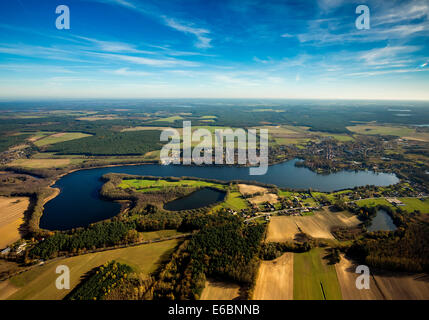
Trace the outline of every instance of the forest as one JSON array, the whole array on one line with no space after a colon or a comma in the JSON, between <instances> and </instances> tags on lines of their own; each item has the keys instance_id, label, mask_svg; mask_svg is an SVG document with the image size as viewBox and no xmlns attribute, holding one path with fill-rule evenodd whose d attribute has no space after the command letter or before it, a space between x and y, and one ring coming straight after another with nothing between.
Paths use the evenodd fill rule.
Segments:
<instances>
[{"instance_id":1,"label":"forest","mask_svg":"<svg viewBox=\"0 0 429 320\"><path fill-rule=\"evenodd\" d=\"M160 141L160 131L148 131L122 132L111 132L107 131L99 132L94 136L68 141L57 143L48 147L48 151L55 152L59 154L75 154L96 156L111 155L142 155L150 151L161 149L162 145Z\"/></svg>"},{"instance_id":2,"label":"forest","mask_svg":"<svg viewBox=\"0 0 429 320\"><path fill-rule=\"evenodd\" d=\"M199 299L207 277L219 278L243 284L245 286L250 287L254 281L259 264L258 255L260 244L265 232L265 225L258 224L254 225L243 224L240 218L223 213L219 213L200 220L204 224L199 232L189 240L183 243L173 255L171 260L158 275L155 283L146 294L146 299Z\"/></svg>"},{"instance_id":3,"label":"forest","mask_svg":"<svg viewBox=\"0 0 429 320\"><path fill-rule=\"evenodd\" d=\"M347 253L363 262L371 267L396 271L425 272L429 272L429 248L427 244L429 243L429 226L425 223L411 223L405 228L399 228L393 232L384 232L380 231L373 234L367 234L364 239L355 241L349 249Z\"/></svg>"},{"instance_id":4,"label":"forest","mask_svg":"<svg viewBox=\"0 0 429 320\"><path fill-rule=\"evenodd\" d=\"M110 294L110 292L119 286L128 278L129 274L133 271L131 267L125 264L122 264L115 261L111 261L93 270L87 274L85 279L65 297L65 300L101 300Z\"/></svg>"}]
</instances>

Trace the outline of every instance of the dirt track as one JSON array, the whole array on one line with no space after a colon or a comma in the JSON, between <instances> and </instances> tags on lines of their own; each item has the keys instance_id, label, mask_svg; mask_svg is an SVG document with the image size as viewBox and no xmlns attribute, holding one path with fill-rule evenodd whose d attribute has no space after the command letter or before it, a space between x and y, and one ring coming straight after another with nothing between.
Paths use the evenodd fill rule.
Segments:
<instances>
[{"instance_id":1,"label":"dirt track","mask_svg":"<svg viewBox=\"0 0 429 320\"><path fill-rule=\"evenodd\" d=\"M257 278L253 298L255 300L293 300L293 253L289 252L272 261L262 261Z\"/></svg>"}]
</instances>

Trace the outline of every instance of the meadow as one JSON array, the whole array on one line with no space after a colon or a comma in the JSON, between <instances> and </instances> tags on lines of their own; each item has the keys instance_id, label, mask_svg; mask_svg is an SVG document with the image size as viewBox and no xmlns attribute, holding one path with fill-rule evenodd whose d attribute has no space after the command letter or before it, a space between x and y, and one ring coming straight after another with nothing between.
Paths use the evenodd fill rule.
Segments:
<instances>
[{"instance_id":1,"label":"meadow","mask_svg":"<svg viewBox=\"0 0 429 320\"><path fill-rule=\"evenodd\" d=\"M335 266L327 264L327 261L323 258L326 254L324 249L320 248L316 248L304 253L298 253L294 254L293 290L294 300L341 300L342 298L341 291L336 272Z\"/></svg>"},{"instance_id":2,"label":"meadow","mask_svg":"<svg viewBox=\"0 0 429 320\"><path fill-rule=\"evenodd\" d=\"M405 205L397 207L409 213L410 213L416 210L426 214L429 213L429 198L424 198L424 200L420 200L419 198L400 197L396 198L401 201ZM366 199L355 201L360 206L365 206L372 207L381 205L393 208L397 208L396 207L383 198L378 198L376 199Z\"/></svg>"},{"instance_id":3,"label":"meadow","mask_svg":"<svg viewBox=\"0 0 429 320\"><path fill-rule=\"evenodd\" d=\"M65 132L63 133L56 133L52 135L46 136L48 137L43 137L34 142L35 146L41 147L57 143L74 140L83 138L91 136L91 135L79 132Z\"/></svg>"},{"instance_id":4,"label":"meadow","mask_svg":"<svg viewBox=\"0 0 429 320\"><path fill-rule=\"evenodd\" d=\"M197 188L204 187L211 187L219 189L225 189L226 187L225 185L198 180L188 180L186 179L177 181L173 181L161 179L123 179L121 183L118 186L123 189L132 188L139 192L146 192L159 191L164 188L173 187L193 187Z\"/></svg>"},{"instance_id":5,"label":"meadow","mask_svg":"<svg viewBox=\"0 0 429 320\"><path fill-rule=\"evenodd\" d=\"M71 277L70 282L72 290L80 281L82 276L92 269L112 260L129 265L138 273L143 277L146 277L156 270L160 263L168 258L178 243L177 239L154 243L135 246L121 249L117 249L94 253L87 254L58 260L52 260L43 265L34 268L8 280L11 286L15 287L18 290L7 299L14 300L41 300L45 299L52 300L56 300L63 299L70 291L70 290L58 290L55 285L55 281L58 275L55 272L57 265L65 265L69 267Z\"/></svg>"}]
</instances>

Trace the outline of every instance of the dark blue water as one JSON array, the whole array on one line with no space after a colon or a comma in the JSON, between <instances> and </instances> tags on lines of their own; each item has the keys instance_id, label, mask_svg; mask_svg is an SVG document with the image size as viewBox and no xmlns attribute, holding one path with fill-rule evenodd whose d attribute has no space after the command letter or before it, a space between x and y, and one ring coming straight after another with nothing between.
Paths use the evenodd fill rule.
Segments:
<instances>
[{"instance_id":1,"label":"dark blue water","mask_svg":"<svg viewBox=\"0 0 429 320\"><path fill-rule=\"evenodd\" d=\"M396 225L394 224L392 219L388 213L385 210L379 209L376 214L376 216L372 219L371 224L367 229L367 230L371 232L378 231L393 231L397 229Z\"/></svg>"},{"instance_id":2,"label":"dark blue water","mask_svg":"<svg viewBox=\"0 0 429 320\"><path fill-rule=\"evenodd\" d=\"M171 211L189 210L194 209L205 207L212 204L222 201L225 197L226 193L222 191L217 190L210 188L203 188L185 197L174 200L165 204L164 209Z\"/></svg>"},{"instance_id":3,"label":"dark blue water","mask_svg":"<svg viewBox=\"0 0 429 320\"><path fill-rule=\"evenodd\" d=\"M99 178L103 175L110 172L143 175L180 177L184 176L224 180L240 180L255 181L277 185L283 187L302 189L312 188L313 190L330 191L367 185L385 186L397 183L399 180L394 174L378 173L367 171L354 172L350 171L344 171L327 175L317 174L306 168L293 166L297 160L293 160L270 166L265 176L250 176L248 167L216 166L197 167L193 166L164 166L155 164L151 165L127 166L111 167L77 171L67 175L57 181L54 187L61 188L61 193L55 198L47 203L40 224L40 228L52 230L64 230L87 225L94 222L110 218L116 215L120 208L118 203L102 200L98 197L98 193L103 183Z\"/></svg>"}]
</instances>

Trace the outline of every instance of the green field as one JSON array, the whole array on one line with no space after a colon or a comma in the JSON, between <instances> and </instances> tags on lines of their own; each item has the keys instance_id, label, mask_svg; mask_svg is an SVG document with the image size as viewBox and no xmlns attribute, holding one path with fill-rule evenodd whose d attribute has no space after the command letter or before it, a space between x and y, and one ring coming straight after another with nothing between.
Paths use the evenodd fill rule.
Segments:
<instances>
[{"instance_id":1,"label":"green field","mask_svg":"<svg viewBox=\"0 0 429 320\"><path fill-rule=\"evenodd\" d=\"M397 199L404 203L404 206L397 206L401 209L406 211L410 213L416 210L420 211L422 213L429 213L429 199L427 198L423 201L418 198L398 197ZM364 199L355 202L360 206L366 206L371 207L375 206L380 205L388 206L392 208L397 208L382 197L378 199Z\"/></svg>"},{"instance_id":2,"label":"green field","mask_svg":"<svg viewBox=\"0 0 429 320\"><path fill-rule=\"evenodd\" d=\"M410 136L415 134L415 129L410 129L412 128L397 126L399 127L376 125L358 125L354 126L350 126L346 129L355 133L371 135L383 135L404 136Z\"/></svg>"},{"instance_id":3,"label":"green field","mask_svg":"<svg viewBox=\"0 0 429 320\"><path fill-rule=\"evenodd\" d=\"M70 271L70 285L72 289L80 282L82 276L92 269L112 260L122 263L130 265L136 272L141 273L143 277L148 275L156 270L160 262L166 260L178 243L178 240L170 240L161 242L95 253L87 254L69 258L52 261L14 277L9 280L13 285L20 289L8 299L17 300L39 300L43 299L54 300L58 300L64 298L71 290L58 290L55 285L55 281L58 276L55 271L58 265L65 265L69 267Z\"/></svg>"},{"instance_id":4,"label":"green field","mask_svg":"<svg viewBox=\"0 0 429 320\"><path fill-rule=\"evenodd\" d=\"M215 119L218 117L216 116L207 115L205 116L200 117L200 119Z\"/></svg>"},{"instance_id":5,"label":"green field","mask_svg":"<svg viewBox=\"0 0 429 320\"><path fill-rule=\"evenodd\" d=\"M342 298L341 292L334 264L329 266L324 259L322 262L322 257L326 255L325 250L321 248L316 248L304 253L295 253L294 256L294 300L325 300L341 300ZM325 299L322 290L322 284L325 295Z\"/></svg>"},{"instance_id":6,"label":"green field","mask_svg":"<svg viewBox=\"0 0 429 320\"><path fill-rule=\"evenodd\" d=\"M425 198L425 200L423 201L417 198L399 198L399 200L403 202L406 205L400 207L408 212L414 212L412 211L417 210L423 213L428 213L429 215L429 198Z\"/></svg>"},{"instance_id":7,"label":"green field","mask_svg":"<svg viewBox=\"0 0 429 320\"><path fill-rule=\"evenodd\" d=\"M163 188L170 187L178 187L176 186L185 187L212 187L225 190L226 186L219 184L204 181L194 180L190 180L170 181L162 179L157 180L147 179L124 179L118 186L123 189L130 188L135 189L140 192L158 191Z\"/></svg>"},{"instance_id":8,"label":"green field","mask_svg":"<svg viewBox=\"0 0 429 320\"><path fill-rule=\"evenodd\" d=\"M92 135L78 132L70 132L68 133L62 133L54 134L36 141L33 143L37 146L40 147L57 143L62 142L78 139L87 137Z\"/></svg>"},{"instance_id":9,"label":"green field","mask_svg":"<svg viewBox=\"0 0 429 320\"><path fill-rule=\"evenodd\" d=\"M232 209L236 211L240 211L241 209L245 209L249 207L249 205L247 201L242 197L241 193L237 191L234 191L229 193L227 198L224 203L223 203L218 207L228 208Z\"/></svg>"},{"instance_id":10,"label":"green field","mask_svg":"<svg viewBox=\"0 0 429 320\"><path fill-rule=\"evenodd\" d=\"M171 117L162 118L152 121L155 122L162 122L175 123L173 122L177 120L181 120L184 118L180 116L169 116Z\"/></svg>"}]
</instances>

